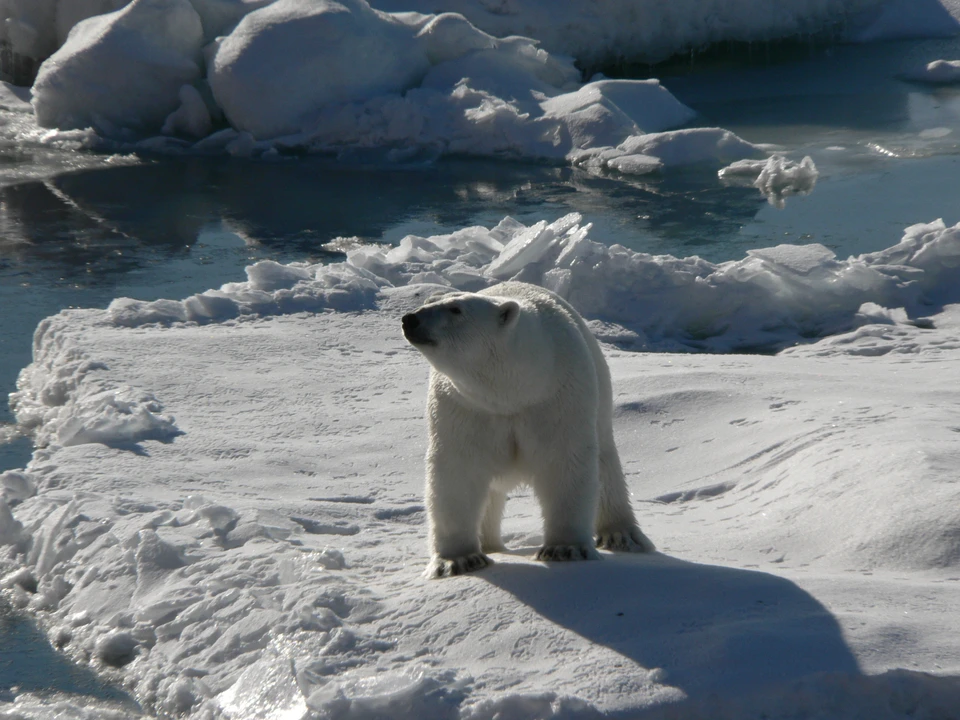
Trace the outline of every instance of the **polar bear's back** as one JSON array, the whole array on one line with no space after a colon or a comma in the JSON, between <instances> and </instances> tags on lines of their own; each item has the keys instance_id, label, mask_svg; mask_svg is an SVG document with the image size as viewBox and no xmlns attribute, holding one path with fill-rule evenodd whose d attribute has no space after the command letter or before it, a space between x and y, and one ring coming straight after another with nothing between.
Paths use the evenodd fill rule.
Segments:
<instances>
[{"instance_id":1,"label":"polar bear's back","mask_svg":"<svg viewBox=\"0 0 960 720\"><path fill-rule=\"evenodd\" d=\"M599 351L599 346L583 319L575 309L564 299L546 288L522 282L508 281L481 290L478 294L487 296L509 298L525 301L535 306L539 309L549 309L560 312L569 317L588 345L596 345Z\"/></svg>"},{"instance_id":2,"label":"polar bear's back","mask_svg":"<svg viewBox=\"0 0 960 720\"><path fill-rule=\"evenodd\" d=\"M540 308L552 308L569 317L577 329L591 357L597 378L597 387L599 395L598 421L601 425L601 434L605 431L612 432L612 384L608 367L601 348L598 342L582 317L566 300L551 291L536 285L520 282L508 281L482 290L478 294L487 296L511 298L530 303Z\"/></svg>"}]
</instances>

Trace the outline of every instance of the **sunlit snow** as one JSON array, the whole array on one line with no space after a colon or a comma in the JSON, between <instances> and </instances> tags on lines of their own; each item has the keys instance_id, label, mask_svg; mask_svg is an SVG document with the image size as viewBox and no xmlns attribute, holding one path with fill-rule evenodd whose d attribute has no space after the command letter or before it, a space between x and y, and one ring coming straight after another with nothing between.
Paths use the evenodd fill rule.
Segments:
<instances>
[{"instance_id":1,"label":"sunlit snow","mask_svg":"<svg viewBox=\"0 0 960 720\"><path fill-rule=\"evenodd\" d=\"M393 246L339 238L340 262L255 262L242 278L199 293L149 302L120 296L103 309L67 309L41 322L9 405L36 447L28 466L0 473L0 590L4 602L33 616L56 650L124 690L131 702L81 700L11 689L12 703L0 698L0 718L123 718L139 715L215 719L575 720L610 716L679 719L955 717L960 703L960 639L956 634L960 559L960 226L921 216L885 249L841 258L824 244L768 244L729 262L649 254L598 242L589 216L572 213L526 224L509 217L445 234L408 235ZM8 142L106 153L73 155L78 166L139 162L126 153L224 154L272 161L315 152L387 163L428 163L448 154L567 163L621 183L704 165L711 182L754 185L775 207L824 181L807 151L752 143L699 117L657 80L612 80L594 72L621 62L647 62L716 42L802 37L863 41L956 35L955 17L935 0L676 0L672 2L452 0L441 7L415 0L0 0L3 48L42 62L34 88L0 86ZM511 278L544 285L576 305L602 343L613 375L615 432L638 518L660 552L567 564L535 562L542 521L529 491L514 493L504 523L506 550L484 572L429 583L420 576L427 559L423 479L427 366L400 334L399 318L438 290L478 290ZM902 78L945 85L956 80L956 61L937 60Z\"/></svg>"}]
</instances>

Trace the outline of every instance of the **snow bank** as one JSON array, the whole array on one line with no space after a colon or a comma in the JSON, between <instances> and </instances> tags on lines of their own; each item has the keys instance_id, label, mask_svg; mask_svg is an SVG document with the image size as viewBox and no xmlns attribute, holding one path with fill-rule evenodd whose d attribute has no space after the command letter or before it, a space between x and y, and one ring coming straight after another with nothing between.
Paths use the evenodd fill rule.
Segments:
<instances>
[{"instance_id":1,"label":"snow bank","mask_svg":"<svg viewBox=\"0 0 960 720\"><path fill-rule=\"evenodd\" d=\"M177 107L179 88L199 80L203 36L200 19L189 0L138 0L117 11L84 20L72 30L66 43L41 66L33 89L33 104L39 125L64 129L94 128L107 135L158 128Z\"/></svg>"},{"instance_id":2,"label":"snow bank","mask_svg":"<svg viewBox=\"0 0 960 720\"><path fill-rule=\"evenodd\" d=\"M626 0L574 1L560 4L546 0L491 2L484 0L444 0L442 9L463 14L473 24L494 36L525 35L537 38L547 50L575 56L583 67L593 68L618 61L655 62L682 51L724 41L752 42L829 33L841 34L847 26L858 40L955 34L959 24L934 0L789 0L773 3L739 0L708 2L701 0L675 0L667 3ZM376 7L392 11L412 10L435 13L437 4L425 0L373 0Z\"/></svg>"},{"instance_id":3,"label":"snow bank","mask_svg":"<svg viewBox=\"0 0 960 720\"><path fill-rule=\"evenodd\" d=\"M348 251L346 262L323 265L259 263L247 268L248 281L228 284L181 301L117 299L107 309L112 323L124 327L182 322L212 323L247 315L262 316L304 311L370 309L382 291L423 283L474 291L511 277L540 284L564 296L589 318L621 326L618 342L637 348L728 352L740 349L775 349L865 324L877 315L861 309L866 303L885 308L906 308L910 317L928 314L930 305L958 301L955 289L960 278L960 226L948 228L940 221L908 228L901 243L887 250L841 260L823 245L786 245L750 251L743 260L714 264L696 257L682 259L637 253L617 245L611 247L589 240L590 228L576 213L549 224L544 221L528 227L508 218L492 229L475 227L428 238L407 235L396 247L364 246ZM884 323L908 322L907 316L887 315ZM795 166L809 173L809 165Z\"/></svg>"},{"instance_id":4,"label":"snow bank","mask_svg":"<svg viewBox=\"0 0 960 720\"><path fill-rule=\"evenodd\" d=\"M603 153L611 158L632 154L620 148L622 143L687 124L695 115L656 81L601 80L584 85L571 58L548 53L527 37L492 37L456 14L385 13L371 8L365 0L280 0L270 3L218 3L183 0L138 0L115 12L87 19L76 26L66 44L43 64L33 89L33 105L39 125L58 129L44 138L53 143L65 130L92 127L100 137L99 149L118 152L134 150L275 156L279 153L370 151L389 161L407 161L447 154L501 155L562 161ZM647 172L672 163L635 157L602 166L621 172ZM757 149L737 139L739 155L727 158L736 143L713 149L711 160L717 163L757 155ZM204 46L212 27L228 25L232 18L237 27L221 27L227 34ZM677 138L675 144L696 144L695 137Z\"/></svg>"},{"instance_id":5,"label":"snow bank","mask_svg":"<svg viewBox=\"0 0 960 720\"><path fill-rule=\"evenodd\" d=\"M63 131L90 127L125 152L132 138L140 139L137 149L170 152L194 151L244 154L377 148L394 160L448 153L501 154L556 160L569 159L580 151L618 147L626 139L681 126L694 116L656 83L600 82L580 87L580 68L599 62L657 57L720 40L754 40L813 32L849 22L857 39L878 39L907 34L928 36L957 33L958 24L936 1L798 0L771 5L750 0L640 4L625 1L508 3L492 8L479 0L456 0L441 15L417 0L385 1L374 10L366 0L135 0L40 1L0 0L11 44L40 59L50 53L65 30L72 27L62 46L42 64L33 88L38 124ZM624 157L606 166L617 172L643 174L661 166L638 153L619 153ZM214 132L223 115L231 127L227 135Z\"/></svg>"},{"instance_id":6,"label":"snow bank","mask_svg":"<svg viewBox=\"0 0 960 720\"><path fill-rule=\"evenodd\" d=\"M134 446L145 440L167 441L181 434L172 417L160 414L163 407L151 394L137 392L128 387L113 387L90 390L98 385L95 374L107 368L101 363L92 361L78 353L75 348L64 349L57 341L49 342L50 323L44 321L39 325L34 338L35 363L21 375L20 383L26 391L17 393L16 399L11 398L11 409L19 414L21 427L32 434L36 446L42 448L52 444L67 446L89 443L99 443L110 446ZM81 398L76 391L82 382L87 390ZM10 477L11 486L18 478ZM49 429L56 426L55 434ZM2 478L7 485L6 473Z\"/></svg>"},{"instance_id":7,"label":"snow bank","mask_svg":"<svg viewBox=\"0 0 960 720\"><path fill-rule=\"evenodd\" d=\"M245 16L231 35L217 41L208 51L210 58L209 81L216 100L235 129L249 132L260 139L300 132L302 119L328 106L390 94L398 94L417 85L428 69L428 59L409 28L389 15L372 10L364 0L335 2L329 0L307 3L297 0L280 0ZM295 63L290 50L296 48Z\"/></svg>"}]
</instances>

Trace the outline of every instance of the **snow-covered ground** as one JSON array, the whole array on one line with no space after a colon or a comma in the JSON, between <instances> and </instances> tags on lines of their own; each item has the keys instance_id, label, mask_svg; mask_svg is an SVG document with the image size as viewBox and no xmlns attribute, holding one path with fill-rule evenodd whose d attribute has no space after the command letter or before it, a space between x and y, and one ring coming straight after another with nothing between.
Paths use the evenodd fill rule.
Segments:
<instances>
[{"instance_id":1,"label":"snow-covered ground","mask_svg":"<svg viewBox=\"0 0 960 720\"><path fill-rule=\"evenodd\" d=\"M173 316L203 300L145 305L119 300L107 310L66 310L41 324L13 406L40 446L25 471L4 473L0 528L6 596L37 615L56 647L123 684L150 713L181 713L194 718L588 718L606 715L661 718L954 717L960 702L960 641L955 631L960 603L960 506L955 474L960 454L960 317L955 278L923 266L925 256L957 272L960 229L934 224L911 228L895 249L841 263L826 257L761 250L743 263L725 263L694 283L716 288L699 299L704 318L719 300L768 289L767 315L730 315L732 329L703 327L697 336L677 318L659 317L660 336L678 347L730 334L786 338L835 331L842 317L851 329L769 355L638 353L606 346L614 381L616 436L641 524L660 549L651 556L608 555L594 563L544 564L531 560L541 533L537 507L527 491L508 502L504 552L487 571L435 582L421 578L426 552L422 490L426 365L399 333L399 317L437 287L422 280L489 284L506 275L559 272L590 232L569 217L547 227L513 224L406 242L386 255L356 248L349 266L254 265L249 280L207 295L206 306L233 311L183 322ZM573 263L568 296L589 314L600 337L634 348L641 336L624 321L630 309L616 301L591 308L587 289L616 288L619 263L581 252ZM65 709L64 702L22 694L7 715L33 717ZM673 258L641 260L680 284L691 271ZM884 273L901 294L870 295L864 272ZM866 292L844 311L824 288L830 284ZM806 323L772 300L790 296L806 308ZM457 273L450 259L474 252L475 269ZM104 705L74 716L105 717ZM633 307L639 329L646 311ZM431 245L449 257L430 258Z\"/></svg>"},{"instance_id":2,"label":"snow-covered ground","mask_svg":"<svg viewBox=\"0 0 960 720\"><path fill-rule=\"evenodd\" d=\"M38 446L28 467L0 474L0 593L36 618L56 648L128 690L146 714L204 719L392 718L399 720L582 718L955 718L960 716L960 485L960 229L938 221L908 227L898 246L845 259L819 244L757 248L733 263L643 254L594 242L584 218L574 214L525 226L513 220L435 237L408 236L395 247L335 241L348 259L336 264L258 262L242 280L184 298L150 302L119 298L104 310L68 309L42 322L10 407ZM706 161L728 182L754 183L774 204L811 190L819 175L813 162L704 124L660 82L582 77L591 65L650 59L709 43L825 34L855 41L956 35L958 4L923 0L708 0L571 2L466 0L442 3L347 0L0 0L0 38L12 51L45 60L33 89L0 86L4 145L108 150L110 157L76 154L77 165L141 162L128 151L227 154L274 160L314 151L404 164L461 154L548 160L627 178ZM648 556L605 555L600 563L542 564L531 559L540 539L539 511L527 492L511 499L505 524L508 551L482 573L439 581L422 579L426 550L422 490L426 364L400 337L399 317L440 286L474 290L510 277L546 285L576 304L606 348L614 379L616 435L641 525L661 550ZM136 711L108 703L12 692L15 703L0 703L0 718L125 717ZM918 70L921 81L953 79L953 60ZM714 82L710 91L731 100L737 88Z\"/></svg>"}]
</instances>

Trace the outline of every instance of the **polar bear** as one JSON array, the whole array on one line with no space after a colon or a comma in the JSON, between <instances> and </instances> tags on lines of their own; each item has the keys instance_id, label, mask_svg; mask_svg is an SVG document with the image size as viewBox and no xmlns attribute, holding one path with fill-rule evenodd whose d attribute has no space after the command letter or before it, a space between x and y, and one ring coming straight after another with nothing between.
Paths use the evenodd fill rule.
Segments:
<instances>
[{"instance_id":1,"label":"polar bear","mask_svg":"<svg viewBox=\"0 0 960 720\"><path fill-rule=\"evenodd\" d=\"M456 575L485 567L492 562L486 553L504 550L499 531L507 493L519 484L530 484L541 506L544 526L544 543L536 555L537 560L575 560L600 558L595 548L641 552L655 549L635 520L613 435L611 378L601 348L578 313L566 301L546 289L520 282L505 282L477 293L453 292L432 300L402 318L403 335L432 365L427 406L428 434L426 497L432 558L425 574L431 577Z\"/></svg>"}]
</instances>

